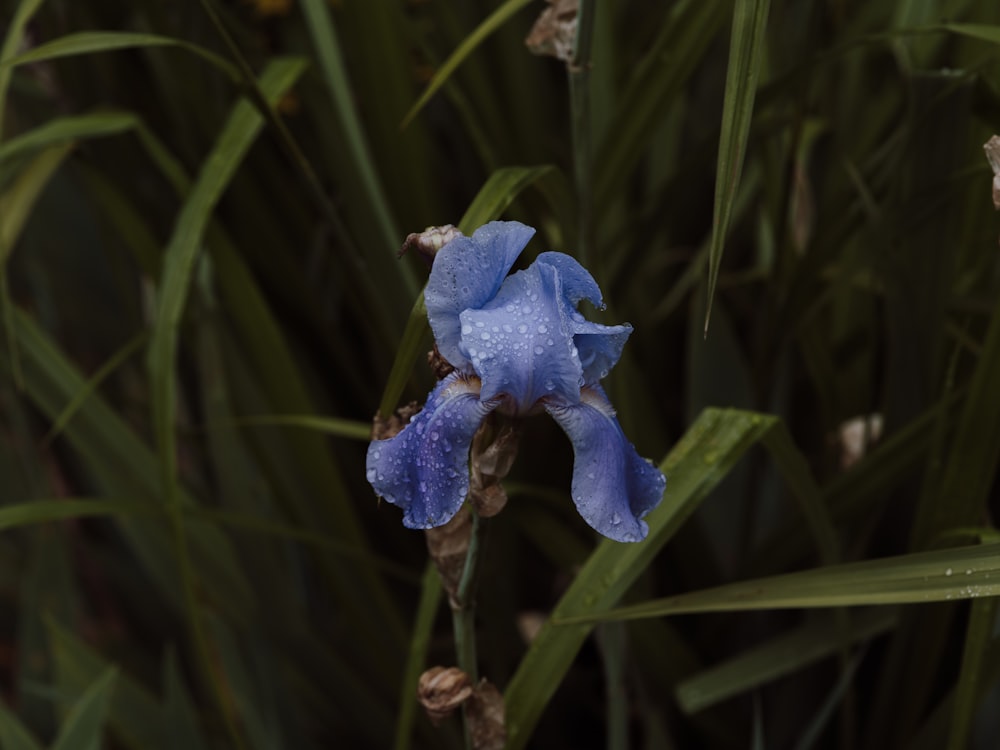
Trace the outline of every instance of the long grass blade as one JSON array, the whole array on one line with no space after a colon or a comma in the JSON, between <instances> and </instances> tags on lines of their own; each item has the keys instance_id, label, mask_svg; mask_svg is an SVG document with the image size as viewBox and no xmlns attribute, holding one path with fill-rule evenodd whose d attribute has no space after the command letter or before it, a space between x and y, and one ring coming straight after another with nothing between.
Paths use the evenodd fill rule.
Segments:
<instances>
[{"instance_id":1,"label":"long grass blade","mask_svg":"<svg viewBox=\"0 0 1000 750\"><path fill-rule=\"evenodd\" d=\"M103 728L110 705L110 700L117 677L117 671L114 667L106 669L80 698L67 716L53 745L51 750L99 750L103 745L102 738Z\"/></svg>"},{"instance_id":2,"label":"long grass blade","mask_svg":"<svg viewBox=\"0 0 1000 750\"><path fill-rule=\"evenodd\" d=\"M713 301L730 217L743 166L765 43L765 36L770 0L737 0L735 3L719 145L713 213L712 237L708 260L708 280L705 331L707 335Z\"/></svg>"}]
</instances>

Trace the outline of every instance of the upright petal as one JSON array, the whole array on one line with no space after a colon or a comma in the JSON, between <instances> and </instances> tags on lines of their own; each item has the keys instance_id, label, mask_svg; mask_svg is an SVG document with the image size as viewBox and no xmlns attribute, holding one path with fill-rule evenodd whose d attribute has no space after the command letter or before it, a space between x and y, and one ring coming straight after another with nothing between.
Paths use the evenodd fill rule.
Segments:
<instances>
[{"instance_id":1,"label":"upright petal","mask_svg":"<svg viewBox=\"0 0 1000 750\"><path fill-rule=\"evenodd\" d=\"M578 510L587 523L604 536L624 543L643 540L648 532L648 525L640 519L661 502L666 480L663 474L648 461L640 457L624 435L604 392L599 386L583 389L581 402L575 405L546 404L546 409L565 431L573 445L575 457L571 493Z\"/></svg>"},{"instance_id":2,"label":"upright petal","mask_svg":"<svg viewBox=\"0 0 1000 750\"><path fill-rule=\"evenodd\" d=\"M470 364L470 360L460 348L461 324L458 317L464 310L481 308L495 296L517 258L535 232L532 228L516 222L491 222L476 230L471 237L460 237L451 241L437 253L425 291L425 302L431 327L440 352L453 366L460 368Z\"/></svg>"},{"instance_id":3,"label":"upright petal","mask_svg":"<svg viewBox=\"0 0 1000 750\"><path fill-rule=\"evenodd\" d=\"M608 326L588 321L575 309L580 300L587 300L599 308L603 308L602 297L599 287L589 272L572 257L558 252L544 252L537 257L536 264L550 265L558 271L565 307L583 371L583 381L588 384L594 384L606 375L619 359L624 345L632 331L630 324Z\"/></svg>"},{"instance_id":4,"label":"upright petal","mask_svg":"<svg viewBox=\"0 0 1000 750\"><path fill-rule=\"evenodd\" d=\"M548 398L570 403L578 401L583 374L573 341L566 305L562 299L559 273L552 266L536 263L525 270L515 273L506 280L497 294L483 309L466 311L461 314L462 347L471 359L472 366L482 379L482 397L486 399L506 395L517 414L528 413L541 399Z\"/></svg>"},{"instance_id":5,"label":"upright petal","mask_svg":"<svg viewBox=\"0 0 1000 750\"><path fill-rule=\"evenodd\" d=\"M483 419L497 403L482 403L479 398L480 384L478 378L467 378L456 371L440 382L430 395L425 406L400 433L390 439L373 441L368 448L366 467L367 478L377 494L405 511L403 522L408 528L425 529L441 525L450 520L462 505L469 488L469 472L468 463L471 440Z\"/></svg>"},{"instance_id":6,"label":"upright petal","mask_svg":"<svg viewBox=\"0 0 1000 750\"><path fill-rule=\"evenodd\" d=\"M599 309L603 307L602 295L599 287L590 273L575 259L563 252L542 252L536 259L536 263L553 266L558 272L562 283L562 292L570 306L574 308L582 300L586 299Z\"/></svg>"}]
</instances>

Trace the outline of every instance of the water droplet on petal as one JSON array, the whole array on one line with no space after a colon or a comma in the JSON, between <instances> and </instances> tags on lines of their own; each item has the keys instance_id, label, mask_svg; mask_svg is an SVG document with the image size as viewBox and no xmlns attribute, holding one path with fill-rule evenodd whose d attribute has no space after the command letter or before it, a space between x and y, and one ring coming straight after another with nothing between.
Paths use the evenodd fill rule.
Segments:
<instances>
[{"instance_id":1,"label":"water droplet on petal","mask_svg":"<svg viewBox=\"0 0 1000 750\"><path fill-rule=\"evenodd\" d=\"M616 512L612 515L611 520L611 524L614 525L618 525L621 523L621 519L620 515Z\"/></svg>"},{"instance_id":2,"label":"water droplet on petal","mask_svg":"<svg viewBox=\"0 0 1000 750\"><path fill-rule=\"evenodd\" d=\"M370 483L375 481L377 477L377 472L375 468L371 468L367 470L366 475L367 479Z\"/></svg>"},{"instance_id":3,"label":"water droplet on petal","mask_svg":"<svg viewBox=\"0 0 1000 750\"><path fill-rule=\"evenodd\" d=\"M430 436L433 441L437 441L438 440L440 436L438 432L433 430L430 434Z\"/></svg>"},{"instance_id":4,"label":"water droplet on petal","mask_svg":"<svg viewBox=\"0 0 1000 750\"><path fill-rule=\"evenodd\" d=\"M472 328L470 325L466 324L467 325L463 325L461 330L462 334L467 335L471 333L472 332Z\"/></svg>"},{"instance_id":5,"label":"water droplet on petal","mask_svg":"<svg viewBox=\"0 0 1000 750\"><path fill-rule=\"evenodd\" d=\"M544 352L544 348L539 345L534 347L534 351L536 355L542 355Z\"/></svg>"},{"instance_id":6,"label":"water droplet on petal","mask_svg":"<svg viewBox=\"0 0 1000 750\"><path fill-rule=\"evenodd\" d=\"M526 324L520 324L518 327L518 332L522 334L526 333L528 328Z\"/></svg>"},{"instance_id":7,"label":"water droplet on petal","mask_svg":"<svg viewBox=\"0 0 1000 750\"><path fill-rule=\"evenodd\" d=\"M555 382L550 379L545 382L544 386L546 390L551 391L555 389Z\"/></svg>"},{"instance_id":8,"label":"water droplet on petal","mask_svg":"<svg viewBox=\"0 0 1000 750\"><path fill-rule=\"evenodd\" d=\"M516 308L514 304L507 304L505 308L506 312L511 313L515 312Z\"/></svg>"},{"instance_id":9,"label":"water droplet on petal","mask_svg":"<svg viewBox=\"0 0 1000 750\"><path fill-rule=\"evenodd\" d=\"M513 332L513 328L509 325L505 325L504 324L503 329L506 333L511 333Z\"/></svg>"},{"instance_id":10,"label":"water droplet on petal","mask_svg":"<svg viewBox=\"0 0 1000 750\"><path fill-rule=\"evenodd\" d=\"M485 323L482 321L477 321L476 320L475 325L477 328L481 328L485 327Z\"/></svg>"},{"instance_id":11,"label":"water droplet on petal","mask_svg":"<svg viewBox=\"0 0 1000 750\"><path fill-rule=\"evenodd\" d=\"M542 334L546 333L548 329L546 325L541 323L538 327L538 333Z\"/></svg>"},{"instance_id":12,"label":"water droplet on petal","mask_svg":"<svg viewBox=\"0 0 1000 750\"><path fill-rule=\"evenodd\" d=\"M377 460L381 458L381 454L379 450L375 450L372 454L373 459Z\"/></svg>"},{"instance_id":13,"label":"water droplet on petal","mask_svg":"<svg viewBox=\"0 0 1000 750\"><path fill-rule=\"evenodd\" d=\"M532 313L533 308L529 305L524 305L521 309L521 310L523 314L528 315Z\"/></svg>"},{"instance_id":14,"label":"water droplet on petal","mask_svg":"<svg viewBox=\"0 0 1000 750\"><path fill-rule=\"evenodd\" d=\"M952 568L947 568L945 571L945 575L947 576L951 576L953 572Z\"/></svg>"}]
</instances>

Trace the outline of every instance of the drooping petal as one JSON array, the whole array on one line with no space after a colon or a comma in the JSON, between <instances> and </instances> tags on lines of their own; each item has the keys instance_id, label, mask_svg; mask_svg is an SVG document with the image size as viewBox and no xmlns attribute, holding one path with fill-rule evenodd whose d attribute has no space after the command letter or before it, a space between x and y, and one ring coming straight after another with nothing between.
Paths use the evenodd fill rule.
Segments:
<instances>
[{"instance_id":1,"label":"drooping petal","mask_svg":"<svg viewBox=\"0 0 1000 750\"><path fill-rule=\"evenodd\" d=\"M472 438L485 416L497 406L495 402L481 402L479 396L480 384L477 378L467 378L456 371L440 382L430 395L425 406L400 433L390 439L373 441L368 448L366 466L367 478L377 494L405 511L403 522L408 528L423 529L439 526L450 520L462 505L469 488L469 451Z\"/></svg>"},{"instance_id":2,"label":"drooping petal","mask_svg":"<svg viewBox=\"0 0 1000 750\"><path fill-rule=\"evenodd\" d=\"M632 331L630 324L608 326L588 321L575 309L580 300L587 300L599 308L603 308L601 291L590 273L572 257L558 252L545 252L538 256L536 263L549 265L557 269L562 289L562 295L583 370L584 383L593 384L608 374L620 357L624 345Z\"/></svg>"},{"instance_id":3,"label":"drooping petal","mask_svg":"<svg viewBox=\"0 0 1000 750\"><path fill-rule=\"evenodd\" d=\"M471 237L460 237L451 241L437 253L425 291L425 301L429 320L439 351L454 367L461 368L470 364L470 358L460 349L461 325L459 316L464 310L480 308L495 296L520 253L536 231L532 228L516 222L491 222L476 230Z\"/></svg>"},{"instance_id":4,"label":"drooping petal","mask_svg":"<svg viewBox=\"0 0 1000 750\"><path fill-rule=\"evenodd\" d=\"M637 454L634 447L626 438L602 389L597 386L583 390L579 404L546 404L546 409L565 431L573 445L575 457L571 493L578 510L587 523L604 536L624 543L643 540L648 532L648 525L641 519L661 501L666 479L657 468Z\"/></svg>"},{"instance_id":5,"label":"drooping petal","mask_svg":"<svg viewBox=\"0 0 1000 750\"><path fill-rule=\"evenodd\" d=\"M565 403L578 402L583 375L562 296L558 271L550 265L537 263L508 277L497 294L483 309L466 311L461 314L461 344L470 357L472 366L482 379L482 399L505 395L516 413L525 414L543 398L555 399Z\"/></svg>"},{"instance_id":6,"label":"drooping petal","mask_svg":"<svg viewBox=\"0 0 1000 750\"><path fill-rule=\"evenodd\" d=\"M623 348L633 329L630 324L607 326L583 320L575 320L573 326L574 340L583 369L584 384L592 385L607 375L620 358Z\"/></svg>"}]
</instances>

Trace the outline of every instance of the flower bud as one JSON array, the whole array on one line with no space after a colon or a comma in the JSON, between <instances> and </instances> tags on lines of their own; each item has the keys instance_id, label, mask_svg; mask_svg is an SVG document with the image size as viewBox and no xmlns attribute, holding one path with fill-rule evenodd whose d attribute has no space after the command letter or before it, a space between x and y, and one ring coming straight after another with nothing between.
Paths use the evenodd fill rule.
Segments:
<instances>
[{"instance_id":1,"label":"flower bud","mask_svg":"<svg viewBox=\"0 0 1000 750\"><path fill-rule=\"evenodd\" d=\"M467 674L457 667L446 667L436 666L424 672L419 678L417 694L430 719L435 725L452 714L458 708L464 704L473 694L473 686Z\"/></svg>"}]
</instances>

